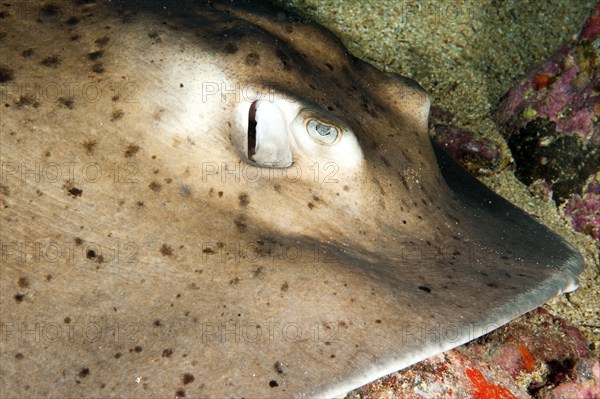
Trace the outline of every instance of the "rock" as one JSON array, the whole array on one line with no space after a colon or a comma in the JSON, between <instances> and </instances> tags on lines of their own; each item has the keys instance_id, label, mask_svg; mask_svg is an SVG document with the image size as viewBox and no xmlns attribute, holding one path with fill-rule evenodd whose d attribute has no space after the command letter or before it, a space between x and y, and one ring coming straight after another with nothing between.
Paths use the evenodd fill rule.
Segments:
<instances>
[{"instance_id":1,"label":"rock","mask_svg":"<svg viewBox=\"0 0 600 399\"><path fill-rule=\"evenodd\" d=\"M582 233L590 235L595 239L600 240L600 171L587 180L581 195L576 194L571 197L564 208L564 213L571 222L575 230Z\"/></svg>"},{"instance_id":2,"label":"rock","mask_svg":"<svg viewBox=\"0 0 600 399\"><path fill-rule=\"evenodd\" d=\"M511 150L517 166L517 175L526 185L541 179L550 184L558 203L565 201L573 194L580 193L585 180L600 168L600 71L600 4L590 15L577 39L559 49L542 65L531 70L502 98L496 117L498 123L506 129Z\"/></svg>"},{"instance_id":3,"label":"rock","mask_svg":"<svg viewBox=\"0 0 600 399\"><path fill-rule=\"evenodd\" d=\"M433 132L433 139L456 160L473 174L488 174L499 170L508 164L507 158L501 151L499 146L482 136L468 130L445 124L433 124L431 128Z\"/></svg>"}]
</instances>

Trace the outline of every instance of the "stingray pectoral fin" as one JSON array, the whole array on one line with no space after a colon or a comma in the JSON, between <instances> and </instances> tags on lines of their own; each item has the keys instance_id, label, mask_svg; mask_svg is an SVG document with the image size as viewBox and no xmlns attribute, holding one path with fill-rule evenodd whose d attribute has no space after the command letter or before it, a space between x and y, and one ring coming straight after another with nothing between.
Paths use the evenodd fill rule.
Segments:
<instances>
[{"instance_id":1,"label":"stingray pectoral fin","mask_svg":"<svg viewBox=\"0 0 600 399\"><path fill-rule=\"evenodd\" d=\"M515 248L514 257L518 260L526 260L538 265L542 268L550 268L556 271L554 276L541 284L536 290L538 298L532 298L535 302L532 307L538 306L556 294L575 290L578 285L578 275L583 271L584 265L583 258L577 250L558 235L543 225L528 214L493 192L476 179L448 155L445 151L432 141L433 148L440 167L441 173L448 186L463 204L465 212L469 214L474 222L471 227L476 235L484 239L487 245L498 247L499 244L506 248L511 246Z\"/></svg>"},{"instance_id":2,"label":"stingray pectoral fin","mask_svg":"<svg viewBox=\"0 0 600 399\"><path fill-rule=\"evenodd\" d=\"M366 256L359 251L344 250L338 261L343 268L311 271L313 287L335 275L344 282L353 283L353 298L364 298L354 294L377 287L346 315L349 327L341 328L335 354L336 359L353 359L352 365L334 364L336 369L317 378L313 388L306 393L305 397L329 397L468 342L505 324L522 314L541 305L557 294L576 289L578 275L583 269L583 258L571 245L523 211L492 192L449 157L441 148L433 144L442 175L451 192L440 194L443 201L449 205L445 221L443 217L437 218L439 230L446 234L424 245L409 241L387 251L383 250ZM382 232L382 236L394 234L391 230ZM345 314L342 308L338 314Z\"/></svg>"}]
</instances>

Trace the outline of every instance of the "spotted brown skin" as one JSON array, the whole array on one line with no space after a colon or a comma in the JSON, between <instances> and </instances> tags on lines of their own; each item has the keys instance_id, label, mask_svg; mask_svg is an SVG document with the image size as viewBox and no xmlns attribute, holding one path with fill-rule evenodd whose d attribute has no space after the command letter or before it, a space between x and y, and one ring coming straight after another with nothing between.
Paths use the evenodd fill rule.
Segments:
<instances>
[{"instance_id":1,"label":"spotted brown skin","mask_svg":"<svg viewBox=\"0 0 600 399\"><path fill-rule=\"evenodd\" d=\"M274 7L243 2L127 2L54 1L3 4L0 77L3 85L0 126L2 263L0 293L2 393L8 396L168 396L246 397L333 396L483 334L566 290L574 289L581 264L579 255L558 237L480 185L432 148L427 135L428 95L414 80L380 71L354 57L324 28ZM275 106L257 119L256 151L266 139L289 144L292 166L268 168L249 151L250 108L258 93ZM335 126L340 137L320 141L318 126ZM259 130L271 123L280 130ZM23 372L35 370L35 379Z\"/></svg>"}]
</instances>

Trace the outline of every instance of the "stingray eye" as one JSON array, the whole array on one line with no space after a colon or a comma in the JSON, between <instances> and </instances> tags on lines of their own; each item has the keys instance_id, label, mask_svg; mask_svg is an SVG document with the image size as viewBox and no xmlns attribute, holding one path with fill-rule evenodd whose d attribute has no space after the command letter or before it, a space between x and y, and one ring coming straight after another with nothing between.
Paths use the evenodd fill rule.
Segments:
<instances>
[{"instance_id":1,"label":"stingray eye","mask_svg":"<svg viewBox=\"0 0 600 399\"><path fill-rule=\"evenodd\" d=\"M310 119L306 125L306 128L310 136L317 141L326 144L331 144L335 143L340 135L339 129L333 126L326 124L322 123L315 119Z\"/></svg>"}]
</instances>

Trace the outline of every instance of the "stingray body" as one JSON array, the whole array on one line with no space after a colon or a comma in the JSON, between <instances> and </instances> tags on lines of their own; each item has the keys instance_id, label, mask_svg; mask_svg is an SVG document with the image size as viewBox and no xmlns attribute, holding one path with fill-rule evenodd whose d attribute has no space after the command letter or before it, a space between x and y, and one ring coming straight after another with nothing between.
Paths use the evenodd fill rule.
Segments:
<instances>
[{"instance_id":1,"label":"stingray body","mask_svg":"<svg viewBox=\"0 0 600 399\"><path fill-rule=\"evenodd\" d=\"M427 135L429 97L417 83L401 76L384 73L347 54L340 42L322 27L270 6L236 2L150 2L52 1L3 4L0 36L2 93L0 129L2 173L1 188L1 380L3 396L122 397L251 397L334 396L482 335L564 291L575 289L583 260L567 243L513 206L488 191L439 152L437 160Z\"/></svg>"}]
</instances>

